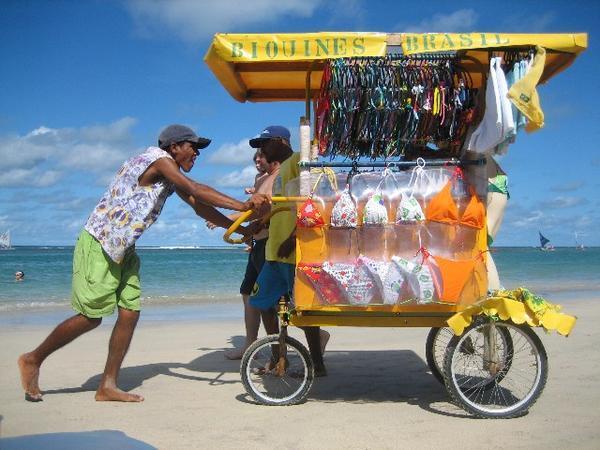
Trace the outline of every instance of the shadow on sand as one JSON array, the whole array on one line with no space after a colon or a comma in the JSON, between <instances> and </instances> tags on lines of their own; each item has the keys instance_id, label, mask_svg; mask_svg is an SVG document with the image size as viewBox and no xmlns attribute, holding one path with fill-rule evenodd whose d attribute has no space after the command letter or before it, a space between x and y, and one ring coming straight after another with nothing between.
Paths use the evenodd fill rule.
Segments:
<instances>
[{"instance_id":1,"label":"shadow on sand","mask_svg":"<svg viewBox=\"0 0 600 450\"><path fill-rule=\"evenodd\" d=\"M395 402L412 404L437 414L461 417L469 417L463 411L448 404L449 400L445 387L432 376L426 362L412 350L366 350L362 351L328 351L324 357L329 376L316 379L308 395L308 401L367 403ZM236 397L239 402L253 403L252 399L243 392L240 378L223 377L225 374L238 374L240 361L232 361L225 358L225 348L197 348L203 354L187 363L158 363L122 368L119 379L120 386L127 391L136 389L149 379L161 375L202 382L212 386L227 384L240 384L240 394ZM82 386L45 391L44 394L52 394L95 391L101 379L101 374L97 374L87 380ZM234 346L240 346L244 340L242 336L233 336L229 342Z\"/></svg>"},{"instance_id":2,"label":"shadow on sand","mask_svg":"<svg viewBox=\"0 0 600 450\"><path fill-rule=\"evenodd\" d=\"M7 438L0 438L0 446L1 450L44 449L79 450L83 448L87 450L119 450L123 449L140 450L153 450L157 448L144 442L130 437L121 431L111 430L98 430L96 431L51 433L31 435Z\"/></svg>"}]
</instances>

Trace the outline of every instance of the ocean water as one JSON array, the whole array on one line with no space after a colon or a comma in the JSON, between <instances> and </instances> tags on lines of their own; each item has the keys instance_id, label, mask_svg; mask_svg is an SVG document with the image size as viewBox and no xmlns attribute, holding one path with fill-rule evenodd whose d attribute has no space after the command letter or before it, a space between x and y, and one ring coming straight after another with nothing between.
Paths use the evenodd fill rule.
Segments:
<instances>
[{"instance_id":1,"label":"ocean water","mask_svg":"<svg viewBox=\"0 0 600 450\"><path fill-rule=\"evenodd\" d=\"M231 247L224 249L138 248L141 261L142 296L144 306L161 306L162 315L176 314L167 307L178 306L180 312L192 306L203 305L203 310L217 312L218 305L231 304L239 305L239 288L248 255L240 248ZM526 287L550 300L563 302L572 299L585 297L594 298L600 295L600 248L589 248L584 251L579 251L573 248L558 248L553 252L543 252L535 248L503 248L494 248L493 253L503 284L506 288ZM0 251L0 315L17 311L62 308L70 304L70 291L73 247L17 247L12 250ZM14 282L14 273L18 270L24 271L26 275L24 282Z\"/></svg>"},{"instance_id":2,"label":"ocean water","mask_svg":"<svg viewBox=\"0 0 600 450\"><path fill-rule=\"evenodd\" d=\"M137 248L141 263L140 275L142 286L142 296L145 304L155 304L159 305L227 302L238 301L240 285L246 265L247 255L241 248L233 247L224 249L154 248ZM17 309L53 307L70 304L70 295L73 247L27 247L23 246L0 252L0 313ZM25 281L19 282L14 281L14 273L19 270L25 272Z\"/></svg>"}]
</instances>

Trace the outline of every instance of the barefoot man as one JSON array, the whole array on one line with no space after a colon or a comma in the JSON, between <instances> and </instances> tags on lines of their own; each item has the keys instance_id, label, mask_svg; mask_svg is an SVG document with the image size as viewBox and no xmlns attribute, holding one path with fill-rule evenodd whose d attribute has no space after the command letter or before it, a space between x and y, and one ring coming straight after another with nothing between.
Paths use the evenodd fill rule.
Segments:
<instances>
[{"instance_id":1,"label":"barefoot man","mask_svg":"<svg viewBox=\"0 0 600 450\"><path fill-rule=\"evenodd\" d=\"M74 252L72 287L72 305L77 314L59 324L37 348L20 356L18 362L25 398L29 401L42 401L42 393L38 384L40 366L47 357L76 338L100 325L102 318L111 314L118 308L118 315L109 343L109 351L103 375L95 396L96 401L114 401L135 402L144 401L142 396L118 389L118 374L132 338L140 313L139 259L135 251L135 242L158 217L167 198L175 191L201 217L227 229L233 222L214 208L219 207L239 211L259 208L268 201L266 196L257 193L245 202L241 202L204 185L195 182L183 174L190 171L200 150L209 145L210 139L198 137L192 129L181 125L170 125L161 132L157 147L150 147L144 152L126 161L93 211L78 238ZM242 228L243 235L252 232Z\"/></svg>"}]
</instances>

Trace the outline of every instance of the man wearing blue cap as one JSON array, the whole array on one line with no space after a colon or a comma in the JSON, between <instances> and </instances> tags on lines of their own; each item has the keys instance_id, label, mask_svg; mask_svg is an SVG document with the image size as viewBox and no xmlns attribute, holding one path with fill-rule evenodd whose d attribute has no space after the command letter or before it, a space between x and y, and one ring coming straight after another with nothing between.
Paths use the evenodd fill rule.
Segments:
<instances>
[{"instance_id":1,"label":"man wearing blue cap","mask_svg":"<svg viewBox=\"0 0 600 450\"><path fill-rule=\"evenodd\" d=\"M244 319L246 334L245 344L241 347L229 350L225 353L225 357L232 360L241 359L246 349L257 339L261 318L260 310L249 304L249 298L259 274L265 262L265 248L268 236L268 230L263 228L252 236L252 244L248 258L243 280L240 286L240 293L242 297L244 308ZM271 195L274 181L278 174L281 163L287 159L293 152L290 145L290 133L288 129L282 126L269 126L263 130L256 136L249 140L249 145L257 150L256 155L263 165L265 170L265 176L256 179L253 189L254 192ZM261 218L254 214L248 220L257 220ZM233 214L228 217L235 220L240 214ZM212 229L214 224L207 224Z\"/></svg>"},{"instance_id":2,"label":"man wearing blue cap","mask_svg":"<svg viewBox=\"0 0 600 450\"><path fill-rule=\"evenodd\" d=\"M140 262L135 250L135 242L157 219L167 198L175 192L202 217L219 226L229 227L233 222L214 208L219 207L240 211L260 208L269 199L265 195L255 194L247 202L241 202L183 175L191 170L201 149L209 146L210 140L198 136L191 128L181 125L169 125L160 134L157 147L150 147L144 152L126 161L120 169L90 216L78 239L74 250L72 288L72 305L77 314L58 325L36 349L20 356L18 363L26 401L42 401L42 393L38 384L40 366L49 355L81 335L97 327L104 318L118 309L118 317L110 339L108 356L104 372L95 396L96 401L113 401L138 402L144 400L142 396L122 391L117 384L120 367L130 344L140 313L140 289L139 272ZM241 232L245 234L250 232L242 227Z\"/></svg>"},{"instance_id":3,"label":"man wearing blue cap","mask_svg":"<svg viewBox=\"0 0 600 450\"><path fill-rule=\"evenodd\" d=\"M254 148L259 148L265 143L270 140L281 140L291 147L290 144L290 131L286 127L277 125L273 125L267 127L256 136L248 141L250 146Z\"/></svg>"},{"instance_id":4,"label":"man wearing blue cap","mask_svg":"<svg viewBox=\"0 0 600 450\"><path fill-rule=\"evenodd\" d=\"M277 205L288 209L272 216L269 225L269 236L266 243L265 252L265 261L259 274L249 301L250 305L260 310L263 321L267 334L274 334L279 332L276 308L281 295L292 294L295 272L295 249L296 205L291 203ZM303 327L314 364L316 376L326 376L326 371L323 361L322 355L329 338L329 333L317 327ZM291 180L299 176L299 166L300 154L296 152L291 154L280 166L279 173L273 185L273 196L286 196L286 184ZM269 140L280 139L288 145L290 134L286 127L279 126L269 126L249 142L252 147Z\"/></svg>"}]
</instances>

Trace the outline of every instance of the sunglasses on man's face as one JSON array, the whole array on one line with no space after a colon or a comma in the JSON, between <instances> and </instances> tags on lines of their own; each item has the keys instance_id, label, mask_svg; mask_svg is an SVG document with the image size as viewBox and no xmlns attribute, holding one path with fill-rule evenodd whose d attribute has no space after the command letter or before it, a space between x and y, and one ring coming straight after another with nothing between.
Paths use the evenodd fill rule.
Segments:
<instances>
[{"instance_id":1,"label":"sunglasses on man's face","mask_svg":"<svg viewBox=\"0 0 600 450\"><path fill-rule=\"evenodd\" d=\"M182 141L177 144L181 145L185 143L189 144L189 145L196 155L197 157L200 153L200 151L198 147L195 145L198 145L194 143L189 141Z\"/></svg>"}]
</instances>

